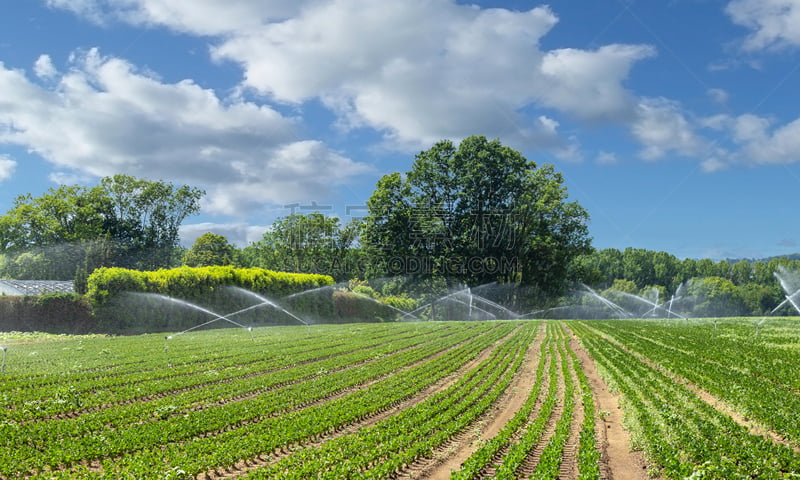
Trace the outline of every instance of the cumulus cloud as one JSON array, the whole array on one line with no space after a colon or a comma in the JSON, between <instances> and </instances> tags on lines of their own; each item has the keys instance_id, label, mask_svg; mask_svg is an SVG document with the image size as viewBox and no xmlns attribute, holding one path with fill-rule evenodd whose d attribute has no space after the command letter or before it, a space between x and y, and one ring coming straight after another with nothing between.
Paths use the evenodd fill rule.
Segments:
<instances>
[{"instance_id":1,"label":"cumulus cloud","mask_svg":"<svg viewBox=\"0 0 800 480\"><path fill-rule=\"evenodd\" d=\"M181 32L212 37L210 54L215 61L235 61L243 70L242 86L275 101L296 104L318 99L337 115L340 128L369 128L382 132L388 144L398 148L418 149L443 138L456 140L478 132L520 147L547 149L560 155L573 151L578 143L540 122L541 115L558 122L566 119L628 121L635 116L636 98L623 84L633 64L654 54L652 46L610 44L594 50L573 49L544 50L539 42L559 21L552 9L542 6L523 11L458 4L454 0L387 2L368 0L238 0L222 3L211 0L127 0L119 3L108 0L48 0L52 7L69 9L88 18L100 21L118 20L138 25L159 25Z\"/></svg>"},{"instance_id":2,"label":"cumulus cloud","mask_svg":"<svg viewBox=\"0 0 800 480\"><path fill-rule=\"evenodd\" d=\"M622 86L622 81L626 78L633 63L656 54L650 46L612 44L593 51L573 49L561 49L548 52L542 60L541 69L545 79L540 92L540 100L543 104L585 119L624 119L632 116L635 112L636 98Z\"/></svg>"},{"instance_id":3,"label":"cumulus cloud","mask_svg":"<svg viewBox=\"0 0 800 480\"><path fill-rule=\"evenodd\" d=\"M726 6L726 11L734 23L745 27L753 32L743 41L743 49L750 51L800 46L800 0L733 0Z\"/></svg>"},{"instance_id":4,"label":"cumulus cloud","mask_svg":"<svg viewBox=\"0 0 800 480\"><path fill-rule=\"evenodd\" d=\"M770 129L770 123L767 119L756 117L752 115L738 117L736 124L737 140L744 144L743 149L740 154L747 163L771 164L783 164L800 162L800 118L784 125Z\"/></svg>"},{"instance_id":5,"label":"cumulus cloud","mask_svg":"<svg viewBox=\"0 0 800 480\"><path fill-rule=\"evenodd\" d=\"M116 20L138 25L163 25L180 32L201 35L222 35L260 26L266 22L288 18L298 12L309 1L299 0L228 0L224 2L215 0L46 0L49 6L68 10L97 23L105 23Z\"/></svg>"},{"instance_id":6,"label":"cumulus cloud","mask_svg":"<svg viewBox=\"0 0 800 480\"><path fill-rule=\"evenodd\" d=\"M559 23L556 13L545 5L522 11L467 5L454 0L386 2L367 0L233 0L224 4L214 0L49 0L50 6L68 9L96 21L121 21L140 26L157 26L188 34L208 36L212 60L237 63L243 71L240 89L260 95L268 101L301 106L308 101L319 101L336 115L336 125L343 130L366 128L380 132L389 148L417 150L446 137L456 141L478 132L520 148L546 150L559 159L582 159L580 140L574 134L573 124L613 124L628 129L641 146L640 157L650 161L673 155L696 157L711 170L728 161L727 152L717 151L700 133L701 128L714 128L711 119L695 119L677 103L667 99L640 97L625 85L635 64L657 55L654 47L642 44L609 44L594 48L544 48L540 42ZM272 178L287 170L285 160L301 151L310 164L298 163L309 188L325 185L323 165L339 165L346 175L329 177L336 182L365 168L313 142L294 142L281 135L291 129L291 120L280 117L267 121L259 114L261 121L282 125L271 130L277 137L268 141L269 161L232 158L229 170L246 172L235 190L223 188L209 200L209 208L227 212L248 201L259 202L268 195L255 179L258 174ZM221 142L196 151L211 164L231 151ZM727 13L736 20L755 4L747 0L732 0ZM218 99L222 109L270 109L243 102L228 105ZM709 89L708 94L715 102L724 103L729 95L722 89ZM780 16L776 11L761 9L755 17ZM169 88L202 89L188 81ZM273 196L282 196L282 183L269 190ZM796 4L785 0L768 0L768 5ZM731 131L729 126L716 125L717 131ZM612 161L612 157L600 157L601 164ZM789 32L774 38L789 39ZM761 28L754 19L753 30ZM254 138L244 134L245 143Z\"/></svg>"},{"instance_id":7,"label":"cumulus cloud","mask_svg":"<svg viewBox=\"0 0 800 480\"><path fill-rule=\"evenodd\" d=\"M568 139L558 139L539 122L526 119L519 110L552 108L559 114L584 119L620 118L633 111L634 97L621 85L633 63L654 54L651 46L611 45L595 50L568 49L543 51L538 42L558 23L555 14L546 6L519 12L501 9L480 9L448 2L428 2L420 0L387 4L363 0L339 0L317 3L291 19L227 38L212 49L213 58L238 62L245 72L244 85L277 100L297 103L318 97L352 127L368 127L383 131L387 139L401 145L425 145L442 138L460 138L476 132L499 136L518 144L561 150L571 143Z\"/></svg>"},{"instance_id":8,"label":"cumulus cloud","mask_svg":"<svg viewBox=\"0 0 800 480\"><path fill-rule=\"evenodd\" d=\"M52 62L51 58L47 55L41 55L36 61L34 65L34 72L38 77L46 79L54 77L58 74L58 72Z\"/></svg>"},{"instance_id":9,"label":"cumulus cloud","mask_svg":"<svg viewBox=\"0 0 800 480\"><path fill-rule=\"evenodd\" d=\"M643 146L640 156L646 160L657 160L669 153L675 153L690 157L702 154L706 148L704 140L698 136L692 123L676 103L663 98L643 98L637 106L636 118L631 128L633 134Z\"/></svg>"},{"instance_id":10,"label":"cumulus cloud","mask_svg":"<svg viewBox=\"0 0 800 480\"><path fill-rule=\"evenodd\" d=\"M15 160L8 156L0 153L0 182L6 181L12 177L16 168L17 164Z\"/></svg>"},{"instance_id":11,"label":"cumulus cloud","mask_svg":"<svg viewBox=\"0 0 800 480\"><path fill-rule=\"evenodd\" d=\"M296 120L284 117L270 107L237 99L221 99L211 90L203 88L190 80L167 84L138 71L135 66L120 58L102 56L96 49L72 55L69 72L55 77L45 86L35 83L21 71L8 69L0 64L0 143L22 145L56 165L60 175L79 174L98 176L125 173L150 178L160 178L197 185L209 189L209 210L227 213L243 213L241 207L308 197L311 192L318 194L337 182L368 170L367 166L342 157L318 142L298 140L294 133ZM331 168L337 168L335 176L325 171Z\"/></svg>"}]
</instances>

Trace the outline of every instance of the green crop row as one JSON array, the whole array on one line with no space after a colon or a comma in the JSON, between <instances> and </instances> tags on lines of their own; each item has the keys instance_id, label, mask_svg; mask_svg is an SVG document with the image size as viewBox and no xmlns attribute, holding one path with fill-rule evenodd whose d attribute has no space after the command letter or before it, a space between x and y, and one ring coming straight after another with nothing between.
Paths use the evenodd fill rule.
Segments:
<instances>
[{"instance_id":1,"label":"green crop row","mask_svg":"<svg viewBox=\"0 0 800 480\"><path fill-rule=\"evenodd\" d=\"M791 449L760 436L751 434L749 430L706 403L684 385L639 360L634 355L604 338L584 324L575 324L574 329L584 346L594 358L607 380L618 388L623 396L623 405L628 423L633 427L635 441L642 445L653 468L666 478L707 478L720 479L743 478L789 478L800 473L800 456Z\"/></svg>"},{"instance_id":2,"label":"green crop row","mask_svg":"<svg viewBox=\"0 0 800 480\"><path fill-rule=\"evenodd\" d=\"M526 325L502 345L487 359L446 390L371 427L364 428L353 434L338 438L315 448L306 448L269 467L252 472L248 477L254 479L277 478L285 479L320 478L391 478L394 474L420 457L430 456L434 449L463 429L489 408L505 390L522 362L534 330L531 325Z\"/></svg>"},{"instance_id":3,"label":"green crop row","mask_svg":"<svg viewBox=\"0 0 800 480\"><path fill-rule=\"evenodd\" d=\"M0 473L11 476L36 470L45 478L102 477L162 478L176 467L198 474L204 471L231 466L244 458L254 457L325 433L392 405L458 368L483 349L509 333L513 324L472 324L444 335L435 334L418 345L409 345L420 340L413 337L396 341L394 353L373 351L371 361L339 371L328 371L312 378L264 392L254 397L185 412L165 411L164 418L138 418L134 409L130 411L131 424L110 430L88 431L77 437L66 437L57 430L50 430L54 440L43 449L22 444L19 452L5 451L0 458L5 466ZM239 392L235 388L222 394L226 399L234 398ZM83 464L93 460L102 468L90 467ZM408 325L406 330L413 333L418 327ZM61 447L57 438L68 439ZM361 339L353 338L354 346L361 343ZM60 423L67 426L70 420L65 419Z\"/></svg>"},{"instance_id":4,"label":"green crop row","mask_svg":"<svg viewBox=\"0 0 800 480\"><path fill-rule=\"evenodd\" d=\"M445 337L396 354L383 357L369 365L316 376L300 383L290 383L280 388L265 391L258 395L238 402L216 403L215 398L232 398L255 387L247 387L259 382L244 381L245 389L236 383L220 384L210 398L205 389L155 401L134 403L86 414L74 419L62 419L22 425L5 424L7 438L15 439L16 448L0 450L0 472L34 470L61 465L69 465L80 461L125 454L169 442L173 442L257 421L286 412L389 373L474 336L469 330L457 336ZM207 406L201 409L185 409L185 403L194 404L206 398ZM293 373L290 369L286 375L290 378ZM166 411L156 407L170 407ZM36 451L49 453L36 455Z\"/></svg>"},{"instance_id":5,"label":"green crop row","mask_svg":"<svg viewBox=\"0 0 800 480\"><path fill-rule=\"evenodd\" d=\"M463 463L460 470L453 472L451 476L451 480L465 480L478 478L491 463L503 448L507 447L512 438L527 422L536 405L543 386L545 368L551 343L553 338L549 327L547 333L540 348L539 359L535 375L534 385L524 404L496 436L488 440ZM555 370L555 365L551 363L551 372Z\"/></svg>"},{"instance_id":6,"label":"green crop row","mask_svg":"<svg viewBox=\"0 0 800 480\"><path fill-rule=\"evenodd\" d=\"M716 332L708 325L683 325L671 326L650 324L645 326L634 324L624 328L615 328L607 323L598 324L597 328L621 342L632 350L670 371L689 380L732 405L744 416L755 419L762 424L800 445L800 378L797 374L797 366L800 362L800 353L795 349L777 348L754 337L752 326L740 323L723 326ZM750 334L745 336L740 334L742 329L747 329Z\"/></svg>"}]
</instances>

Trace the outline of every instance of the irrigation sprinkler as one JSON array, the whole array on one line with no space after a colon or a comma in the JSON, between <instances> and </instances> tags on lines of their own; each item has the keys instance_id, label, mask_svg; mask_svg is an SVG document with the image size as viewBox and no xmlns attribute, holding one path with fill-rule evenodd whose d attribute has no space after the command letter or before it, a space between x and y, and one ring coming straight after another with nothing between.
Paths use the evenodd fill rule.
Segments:
<instances>
[{"instance_id":1,"label":"irrigation sprinkler","mask_svg":"<svg viewBox=\"0 0 800 480\"><path fill-rule=\"evenodd\" d=\"M3 346L0 346L0 350L1 348L3 352L2 367L0 367L0 373L4 373L5 369L6 359L7 347Z\"/></svg>"}]
</instances>

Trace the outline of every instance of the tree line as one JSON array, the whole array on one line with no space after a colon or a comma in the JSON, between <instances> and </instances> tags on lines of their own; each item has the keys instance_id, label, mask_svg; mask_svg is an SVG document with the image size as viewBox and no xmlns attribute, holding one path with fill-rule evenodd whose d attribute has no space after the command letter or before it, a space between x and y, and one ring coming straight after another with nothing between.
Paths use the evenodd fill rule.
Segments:
<instances>
[{"instance_id":1,"label":"tree line","mask_svg":"<svg viewBox=\"0 0 800 480\"><path fill-rule=\"evenodd\" d=\"M692 285L729 306L732 314L764 314L780 302L784 293L773 274L779 266L798 269L800 262L779 259L763 262L680 259L668 253L635 248L593 250L588 229L589 214L579 203L569 200L563 177L552 165L534 163L498 141L474 135L457 144L444 140L416 155L409 171L384 174L369 199L367 216L347 223L319 212L291 214L275 221L259 240L239 249L223 236L210 232L200 236L189 250L179 246L179 227L186 218L199 212L202 189L120 175L104 178L94 187L61 185L36 198L30 194L18 196L12 209L0 218L0 277L23 279L75 279L79 292L85 287L85 278L97 267L119 267L142 270L188 266L231 265L300 273L330 274L337 282L369 280L375 296L393 296L404 292L419 298L457 287L494 283L519 285L525 297L513 299L519 307L556 305L563 296L583 284L599 290L610 289L638 294L656 288L665 299L694 278Z\"/></svg>"},{"instance_id":2,"label":"tree line","mask_svg":"<svg viewBox=\"0 0 800 480\"><path fill-rule=\"evenodd\" d=\"M710 310L723 315L766 315L783 301L785 293L775 273L783 269L800 273L800 261L779 257L766 260L714 261L710 259L680 259L667 252L633 248L622 250L607 248L577 257L571 266L574 280L598 290L613 290L641 295L657 288L661 299L665 300L678 293L680 289L689 290L715 304ZM788 310L784 313L795 313Z\"/></svg>"}]
</instances>

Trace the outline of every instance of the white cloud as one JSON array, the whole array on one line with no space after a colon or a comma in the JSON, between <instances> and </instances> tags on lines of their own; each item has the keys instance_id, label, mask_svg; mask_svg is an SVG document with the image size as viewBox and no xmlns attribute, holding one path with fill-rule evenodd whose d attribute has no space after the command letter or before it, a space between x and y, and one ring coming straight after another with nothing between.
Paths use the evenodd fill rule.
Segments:
<instances>
[{"instance_id":1,"label":"white cloud","mask_svg":"<svg viewBox=\"0 0 800 480\"><path fill-rule=\"evenodd\" d=\"M6 181L12 177L16 168L17 164L15 160L8 156L0 153L0 182Z\"/></svg>"},{"instance_id":2,"label":"white cloud","mask_svg":"<svg viewBox=\"0 0 800 480\"><path fill-rule=\"evenodd\" d=\"M241 248L247 246L251 243L261 240L264 233L268 230L269 226L250 225L243 223L217 223L203 222L205 223L187 224L181 225L179 233L180 235L180 242L182 246L189 248L193 245L197 238L208 232L225 236L229 243L233 244Z\"/></svg>"},{"instance_id":3,"label":"white cloud","mask_svg":"<svg viewBox=\"0 0 800 480\"><path fill-rule=\"evenodd\" d=\"M742 150L739 154L742 160L748 163L769 164L783 164L800 162L800 118L771 130L769 128L770 123L767 119L756 117L752 115L738 117L736 124L736 137L738 141L744 144Z\"/></svg>"},{"instance_id":4,"label":"white cloud","mask_svg":"<svg viewBox=\"0 0 800 480\"><path fill-rule=\"evenodd\" d=\"M52 62L51 58L48 55L42 54L36 61L34 65L34 71L37 76L41 78L47 79L55 77L58 73Z\"/></svg>"},{"instance_id":5,"label":"white cloud","mask_svg":"<svg viewBox=\"0 0 800 480\"><path fill-rule=\"evenodd\" d=\"M800 46L800 0L733 0L726 6L726 11L734 23L747 28L753 32L744 40L743 49L750 51Z\"/></svg>"},{"instance_id":6,"label":"white cloud","mask_svg":"<svg viewBox=\"0 0 800 480\"><path fill-rule=\"evenodd\" d=\"M640 156L646 160L657 160L670 153L674 153L689 157L701 155L706 148L705 141L695 133L694 127L681 110L678 104L662 98L642 98L637 107L637 116L632 126L632 133L643 146Z\"/></svg>"},{"instance_id":7,"label":"white cloud","mask_svg":"<svg viewBox=\"0 0 800 480\"><path fill-rule=\"evenodd\" d=\"M317 97L339 115L341 124L351 128L368 127L382 131L391 144L416 148L447 137L456 140L475 133L501 138L513 144L560 150L573 142L548 135L541 122L531 122L520 110L548 108L581 119L620 119L634 110L635 98L621 85L633 63L654 54L651 46L611 45L595 50L564 49L547 52L540 48L539 41L557 22L557 16L546 6L520 12L501 9L481 9L445 1L434 2L419 0L384 3L365 0L331 0L316 2L291 19L228 36L211 50L216 60L231 60L240 64L245 72L244 85L281 102L300 103Z\"/></svg>"},{"instance_id":8,"label":"white cloud","mask_svg":"<svg viewBox=\"0 0 800 480\"><path fill-rule=\"evenodd\" d=\"M703 171L707 173L711 173L723 170L727 168L729 164L721 159L715 157L711 157L701 162L701 167Z\"/></svg>"},{"instance_id":9,"label":"white cloud","mask_svg":"<svg viewBox=\"0 0 800 480\"><path fill-rule=\"evenodd\" d=\"M160 178L205 187L209 192L209 207L226 213L246 213L242 207L319 195L332 185L368 170L367 166L342 157L317 142L297 140L294 134L295 120L283 117L270 107L237 99L221 99L211 90L205 89L190 80L167 84L142 73L123 59L102 56L94 49L73 56L68 72L54 79L52 87L43 87L30 81L23 72L7 69L0 63L0 143L21 145L42 156L59 168L59 175L78 174L97 176L124 173L150 178Z\"/></svg>"},{"instance_id":10,"label":"white cloud","mask_svg":"<svg viewBox=\"0 0 800 480\"><path fill-rule=\"evenodd\" d=\"M180 32L202 35L221 35L256 27L267 22L287 18L297 12L306 3L302 0L228 0L224 2L216 0L47 0L48 6L68 10L97 23L107 23L114 20L119 20L138 25L163 25Z\"/></svg>"},{"instance_id":11,"label":"white cloud","mask_svg":"<svg viewBox=\"0 0 800 480\"><path fill-rule=\"evenodd\" d=\"M671 134L663 131L668 122L663 110L661 118L624 85L635 63L655 55L655 49L647 45L610 44L592 50L575 48L543 49L539 41L559 22L555 13L545 5L521 11L461 4L453 0L409 0L401 2L377 2L373 0L280 0L276 1L244 0L222 3L211 0L84 0L80 1L50 0L51 6L70 9L89 18L114 19L138 25L156 25L191 34L212 36L210 51L213 60L236 62L243 70L242 87L275 101L294 105L318 99L338 116L337 125L343 129L368 128L382 132L389 147L412 150L426 147L445 137L456 141L478 132L519 148L547 150L561 158L580 158L579 140L556 129L561 121L608 122L633 128L645 147L645 157L656 158L668 151L691 151L687 126L680 126L678 116L672 115ZM664 135L681 140L677 146L670 145ZM656 133L641 129L644 123L656 127Z\"/></svg>"},{"instance_id":12,"label":"white cloud","mask_svg":"<svg viewBox=\"0 0 800 480\"><path fill-rule=\"evenodd\" d=\"M572 49L560 49L549 52L544 56L541 66L541 70L546 79L539 93L540 101L544 104L586 119L618 119L632 116L635 108L635 97L622 87L622 83L634 62L654 55L655 51L651 47L638 45L619 45L615 44L602 47L595 51Z\"/></svg>"}]
</instances>

